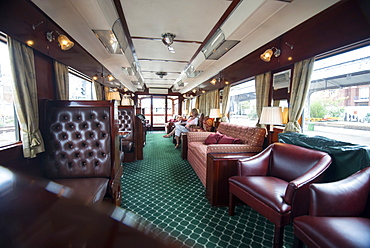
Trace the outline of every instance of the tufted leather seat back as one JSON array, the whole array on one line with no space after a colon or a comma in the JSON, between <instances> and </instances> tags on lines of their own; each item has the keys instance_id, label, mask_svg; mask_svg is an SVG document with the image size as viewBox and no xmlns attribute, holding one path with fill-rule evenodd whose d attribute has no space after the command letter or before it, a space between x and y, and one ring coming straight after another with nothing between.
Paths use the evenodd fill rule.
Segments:
<instances>
[{"instance_id":1,"label":"tufted leather seat back","mask_svg":"<svg viewBox=\"0 0 370 248\"><path fill-rule=\"evenodd\" d=\"M126 140L133 141L134 139L134 117L135 119L134 108L132 107L119 107L118 110L118 131L120 132L124 132L128 131L132 133L131 134L124 138L122 138L122 140Z\"/></svg>"},{"instance_id":2,"label":"tufted leather seat back","mask_svg":"<svg viewBox=\"0 0 370 248\"><path fill-rule=\"evenodd\" d=\"M118 107L118 131L121 132L130 132L130 134L126 137L122 137L120 140L121 144L121 148L125 153L129 153L134 152L134 139L135 135L134 130L135 124L134 120L135 118L134 107L128 106L122 106Z\"/></svg>"},{"instance_id":3,"label":"tufted leather seat back","mask_svg":"<svg viewBox=\"0 0 370 248\"><path fill-rule=\"evenodd\" d=\"M109 106L100 107L82 106L64 106L69 101L59 101L60 105L55 101L46 105L46 123L43 123L44 127L43 133L45 142L46 153L43 159L44 172L48 178L67 178L90 177L110 177L112 169L111 124L111 116Z\"/></svg>"}]
</instances>

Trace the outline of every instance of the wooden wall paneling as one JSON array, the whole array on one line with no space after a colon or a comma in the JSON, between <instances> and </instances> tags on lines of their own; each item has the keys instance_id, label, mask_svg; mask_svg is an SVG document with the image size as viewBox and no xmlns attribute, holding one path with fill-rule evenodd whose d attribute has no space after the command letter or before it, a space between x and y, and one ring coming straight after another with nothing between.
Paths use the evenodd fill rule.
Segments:
<instances>
[{"instance_id":1,"label":"wooden wall paneling","mask_svg":"<svg viewBox=\"0 0 370 248\"><path fill-rule=\"evenodd\" d=\"M341 3L319 14L293 29L284 34L281 39L282 47L281 62L281 66L285 66L308 58L358 42L365 40L370 38L370 24L365 18L361 9L356 1L346 1L348 2ZM292 49L284 43L287 42L295 47ZM287 59L292 56L292 60Z\"/></svg>"},{"instance_id":2,"label":"wooden wall paneling","mask_svg":"<svg viewBox=\"0 0 370 248\"><path fill-rule=\"evenodd\" d=\"M348 1L342 1L294 28L276 39L266 44L223 70L223 77L233 83L246 79L259 74L285 67L317 55L359 42L370 39L370 18L368 15L369 11L361 10L361 6L365 5L363 0L350 0ZM259 57L265 50L274 46L281 49L281 55L277 58L273 57L268 63L262 61ZM285 42L295 47L292 50ZM359 1L363 5L359 6Z\"/></svg>"},{"instance_id":3,"label":"wooden wall paneling","mask_svg":"<svg viewBox=\"0 0 370 248\"><path fill-rule=\"evenodd\" d=\"M53 61L50 57L46 56L41 53L36 51L34 54L35 54L35 62L36 78L38 95L38 99L56 99L56 89L54 75L54 70Z\"/></svg>"}]
</instances>

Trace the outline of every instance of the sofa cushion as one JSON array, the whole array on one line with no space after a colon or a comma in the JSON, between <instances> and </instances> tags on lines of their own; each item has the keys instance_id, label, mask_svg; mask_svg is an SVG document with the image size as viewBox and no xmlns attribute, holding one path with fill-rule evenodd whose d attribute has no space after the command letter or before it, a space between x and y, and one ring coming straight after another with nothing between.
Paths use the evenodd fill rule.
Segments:
<instances>
[{"instance_id":1,"label":"sofa cushion","mask_svg":"<svg viewBox=\"0 0 370 248\"><path fill-rule=\"evenodd\" d=\"M86 205L92 205L97 203L102 202L103 199L107 190L108 183L109 179L107 178L75 178L69 179L55 179L54 182L68 187L72 189L72 193L70 197L76 199L80 200Z\"/></svg>"},{"instance_id":2,"label":"sofa cushion","mask_svg":"<svg viewBox=\"0 0 370 248\"><path fill-rule=\"evenodd\" d=\"M218 140L218 144L233 144L236 140L235 138L227 136L228 135L223 135L219 141Z\"/></svg>"},{"instance_id":3,"label":"sofa cushion","mask_svg":"<svg viewBox=\"0 0 370 248\"><path fill-rule=\"evenodd\" d=\"M211 144L217 144L219 142L220 138L222 138L223 135L222 135L218 133L215 133L211 134L208 136L204 142L204 143L208 145Z\"/></svg>"}]
</instances>

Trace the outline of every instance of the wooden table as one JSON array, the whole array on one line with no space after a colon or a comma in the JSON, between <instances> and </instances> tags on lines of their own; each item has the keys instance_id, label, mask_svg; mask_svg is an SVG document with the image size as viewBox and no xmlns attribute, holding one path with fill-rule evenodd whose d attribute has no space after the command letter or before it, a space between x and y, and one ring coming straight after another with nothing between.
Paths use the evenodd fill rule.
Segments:
<instances>
[{"instance_id":1,"label":"wooden table","mask_svg":"<svg viewBox=\"0 0 370 248\"><path fill-rule=\"evenodd\" d=\"M212 206L228 206L229 192L228 178L232 176L237 175L237 160L245 158L250 157L258 153L247 153L211 153L207 154L207 166L206 189L206 194L207 198Z\"/></svg>"},{"instance_id":2,"label":"wooden table","mask_svg":"<svg viewBox=\"0 0 370 248\"><path fill-rule=\"evenodd\" d=\"M51 181L41 180L22 175L0 166L0 246L9 248L24 247L36 247L40 248L53 247L57 248L72 247L93 247L100 248L123 247L142 248L153 247L180 247L179 244L163 242L150 235L152 230L149 223L133 213L110 204L102 204L91 207L86 206L77 201L68 198L71 189Z\"/></svg>"}]
</instances>

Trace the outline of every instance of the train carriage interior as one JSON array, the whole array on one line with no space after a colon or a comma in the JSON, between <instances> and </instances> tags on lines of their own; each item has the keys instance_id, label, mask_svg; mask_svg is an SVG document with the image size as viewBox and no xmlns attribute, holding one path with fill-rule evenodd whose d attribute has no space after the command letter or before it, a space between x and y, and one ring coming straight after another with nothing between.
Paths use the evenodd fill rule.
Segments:
<instances>
[{"instance_id":1,"label":"train carriage interior","mask_svg":"<svg viewBox=\"0 0 370 248\"><path fill-rule=\"evenodd\" d=\"M0 247L289 247L370 247L370 28L370 0L53 0L12 0L0 2L0 211Z\"/></svg>"}]
</instances>

